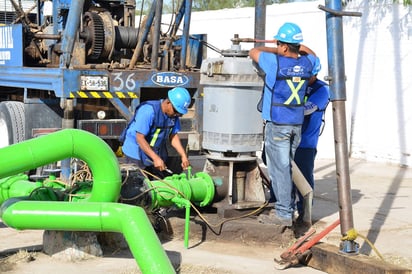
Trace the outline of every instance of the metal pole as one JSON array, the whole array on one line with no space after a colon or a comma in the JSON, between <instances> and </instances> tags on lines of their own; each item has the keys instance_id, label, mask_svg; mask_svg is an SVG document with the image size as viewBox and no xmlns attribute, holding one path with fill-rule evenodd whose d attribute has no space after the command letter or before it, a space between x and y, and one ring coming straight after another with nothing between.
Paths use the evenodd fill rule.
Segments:
<instances>
[{"instance_id":1,"label":"metal pole","mask_svg":"<svg viewBox=\"0 0 412 274\"><path fill-rule=\"evenodd\" d=\"M156 5L155 17L154 28L152 44L152 53L151 57L152 61L151 64L151 68L155 70L158 68L159 47L160 34L161 30L161 22L162 14L163 0L157 0Z\"/></svg>"},{"instance_id":2,"label":"metal pole","mask_svg":"<svg viewBox=\"0 0 412 274\"><path fill-rule=\"evenodd\" d=\"M326 7L319 7L326 11L327 42L329 75L327 79L330 85L332 106L335 144L336 174L337 178L339 211L341 227L341 233L343 236L343 240L341 244L341 251L347 253L358 253L358 246L351 237L348 236L349 232L354 230L351 190L349 170L348 148L346 130L346 116L345 107L346 95L345 78L344 55L343 42L342 15L348 15L340 11L342 10L341 0L325 0Z\"/></svg>"},{"instance_id":3,"label":"metal pole","mask_svg":"<svg viewBox=\"0 0 412 274\"><path fill-rule=\"evenodd\" d=\"M157 4L157 0L154 0L148 15L147 18L146 22L141 31L142 34L138 41L129 64L129 69L133 69L136 63L140 57L143 47L144 44L147 39L148 36L155 16ZM140 30L142 26L138 26L139 30Z\"/></svg>"},{"instance_id":4,"label":"metal pole","mask_svg":"<svg viewBox=\"0 0 412 274\"><path fill-rule=\"evenodd\" d=\"M266 33L265 35L266 17L266 5L265 0L256 0L255 5L255 27L254 31L255 33L254 38L257 39L264 40ZM255 47L262 46L264 45L264 41L255 41Z\"/></svg>"},{"instance_id":5,"label":"metal pole","mask_svg":"<svg viewBox=\"0 0 412 274\"><path fill-rule=\"evenodd\" d=\"M60 58L60 68L68 68L70 64L76 36L77 31L80 25L80 15L84 4L84 0L79 0L77 1L73 1L71 2L67 20L66 27L63 33L62 40L61 50L62 54Z\"/></svg>"},{"instance_id":6,"label":"metal pole","mask_svg":"<svg viewBox=\"0 0 412 274\"><path fill-rule=\"evenodd\" d=\"M186 58L187 56L189 43L190 29L191 12L192 6L192 0L185 0L185 9L183 25L182 45L181 56L181 61L180 59L181 64L180 69L182 70L186 70Z\"/></svg>"}]
</instances>

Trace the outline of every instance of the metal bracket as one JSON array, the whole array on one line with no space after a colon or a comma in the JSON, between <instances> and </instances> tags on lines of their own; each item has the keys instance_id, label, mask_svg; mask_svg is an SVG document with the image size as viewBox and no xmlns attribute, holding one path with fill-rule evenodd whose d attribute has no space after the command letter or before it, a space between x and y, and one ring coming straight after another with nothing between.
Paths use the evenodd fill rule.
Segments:
<instances>
[{"instance_id":1,"label":"metal bracket","mask_svg":"<svg viewBox=\"0 0 412 274\"><path fill-rule=\"evenodd\" d=\"M354 12L340 11L331 9L326 7L322 5L318 5L318 8L331 14L337 16L352 16L361 17L362 15L362 13L358 12Z\"/></svg>"}]
</instances>

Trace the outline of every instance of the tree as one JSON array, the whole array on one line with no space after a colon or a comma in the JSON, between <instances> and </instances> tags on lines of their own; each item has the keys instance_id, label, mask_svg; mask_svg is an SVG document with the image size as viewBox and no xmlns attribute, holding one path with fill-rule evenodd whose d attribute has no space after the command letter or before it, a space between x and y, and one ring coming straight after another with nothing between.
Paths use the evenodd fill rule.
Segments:
<instances>
[{"instance_id":1,"label":"tree","mask_svg":"<svg viewBox=\"0 0 412 274\"><path fill-rule=\"evenodd\" d=\"M233 8L254 7L255 5L255 0L239 0L235 1L231 0L193 0L193 11L216 10L228 8ZM282 3L293 2L297 0L266 0L266 4ZM315 1L313 0L308 0L311 1Z\"/></svg>"},{"instance_id":2,"label":"tree","mask_svg":"<svg viewBox=\"0 0 412 274\"><path fill-rule=\"evenodd\" d=\"M232 8L255 7L255 0L192 0L192 10L197 11L216 10L228 8ZM172 13L176 11L181 4L183 0L164 0L163 13ZM142 10L142 14L146 14L150 8L152 1L146 0L136 0L137 10ZM295 2L315 1L317 0L265 0L267 5L276 4ZM393 0L393 3L398 3L403 2L404 5L411 5L412 0ZM342 0L342 5L345 6L352 0ZM386 0L374 0L378 2Z\"/></svg>"},{"instance_id":3,"label":"tree","mask_svg":"<svg viewBox=\"0 0 412 274\"><path fill-rule=\"evenodd\" d=\"M228 8L233 8L254 7L255 5L255 0L234 0L236 1L230 0L193 0L192 5L192 10L195 11L216 10ZM177 9L180 4L182 0L164 0L164 4L163 11L165 13L170 13ZM297 0L266 0L266 4L283 3L293 2ZM136 1L137 5L142 1ZM314 0L305 0L308 1L316 1ZM149 8L145 8L146 11Z\"/></svg>"}]
</instances>

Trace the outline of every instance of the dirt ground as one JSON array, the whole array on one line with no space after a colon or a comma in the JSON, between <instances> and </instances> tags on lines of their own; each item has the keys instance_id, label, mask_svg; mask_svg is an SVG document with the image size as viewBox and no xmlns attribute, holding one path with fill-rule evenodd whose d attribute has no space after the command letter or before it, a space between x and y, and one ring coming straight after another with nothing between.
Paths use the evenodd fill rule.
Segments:
<instances>
[{"instance_id":1,"label":"dirt ground","mask_svg":"<svg viewBox=\"0 0 412 274\"><path fill-rule=\"evenodd\" d=\"M310 267L299 266L282 270L276 270L273 259L278 258L285 249L293 243L294 237L290 234L279 234L271 226L259 224L253 217L225 223L221 235L215 235L193 216L190 225L189 248L184 248L182 220L174 216L170 221L173 228L174 237L161 237L163 246L177 273L234 273L238 274L249 273L302 273L325 273ZM412 197L412 169L382 164L376 164L351 159L350 170L354 224L358 234L367 238L370 243L360 237L356 240L359 244L359 252L379 261L377 250L385 261L392 264L412 269L412 218L410 214L412 207L410 201ZM67 273L94 274L101 273L128 274L139 273L137 263L127 248L105 249L103 256L73 261L62 260L43 253L43 230L26 230L20 231L7 227L0 221L0 273L13 274L36 274ZM339 218L339 209L337 201L337 190L335 170L333 160L317 160L315 176L316 182L313 213L314 225L318 232ZM341 235L339 226L321 240L332 245L339 246ZM210 222L216 224L219 220L211 218Z\"/></svg>"},{"instance_id":2,"label":"dirt ground","mask_svg":"<svg viewBox=\"0 0 412 274\"><path fill-rule=\"evenodd\" d=\"M192 273L220 273L224 274L237 273L275 273L273 258L278 257L284 249L280 242L257 243L246 234L243 238L230 241L221 241L217 237L204 241L197 237L190 237L189 242L189 248L185 248L181 236L167 240L163 239L162 244L177 273L187 274ZM80 260L70 261L45 254L42 250L43 231L30 230L18 231L1 225L0 232L0 273L15 274L83 273L92 274L102 273L125 274L141 273L135 260L127 248L111 249L106 249L102 257L96 257ZM287 273L297 273L304 268L306 273L324 273L309 267L299 266L281 271ZM256 230L257 239L264 236ZM190 235L196 233L196 226ZM238 235L235 231L232 235Z\"/></svg>"}]
</instances>

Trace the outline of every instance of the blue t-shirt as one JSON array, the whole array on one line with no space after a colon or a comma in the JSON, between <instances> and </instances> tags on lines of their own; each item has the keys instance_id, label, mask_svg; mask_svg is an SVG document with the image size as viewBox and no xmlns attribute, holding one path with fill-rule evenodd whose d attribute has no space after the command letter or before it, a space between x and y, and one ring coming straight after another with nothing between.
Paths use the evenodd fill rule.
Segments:
<instances>
[{"instance_id":1,"label":"blue t-shirt","mask_svg":"<svg viewBox=\"0 0 412 274\"><path fill-rule=\"evenodd\" d=\"M299 147L302 148L316 148L318 143L319 136L323 121L323 116L326 108L329 102L330 94L328 85L324 82L318 79L312 84L307 88L310 89L315 86L320 85L318 89L313 91L309 91L309 95L307 101L312 103L317 106L317 110L312 113L312 114L305 116L304 121L302 127L302 132L301 141Z\"/></svg>"},{"instance_id":2,"label":"blue t-shirt","mask_svg":"<svg viewBox=\"0 0 412 274\"><path fill-rule=\"evenodd\" d=\"M266 52L261 52L259 56L259 67L266 73L265 79L265 83L269 86L274 86L276 79L276 74L278 66L277 58L275 54ZM271 92L265 86L263 97L263 102L266 102L262 106L262 119L269 121L271 120L270 114L271 108Z\"/></svg>"},{"instance_id":3,"label":"blue t-shirt","mask_svg":"<svg viewBox=\"0 0 412 274\"><path fill-rule=\"evenodd\" d=\"M140 160L139 152L140 148L137 142L136 138L136 134L140 133L146 136L150 133L153 122L155 117L154 108L150 105L146 104L139 107L132 123L127 131L126 137L122 149L123 153L129 157ZM172 129L171 134L177 134L180 130L180 121L178 118L175 120L175 124ZM166 119L170 119L167 115L162 112L160 115L164 115Z\"/></svg>"}]
</instances>

